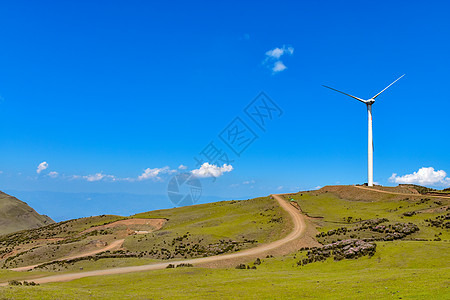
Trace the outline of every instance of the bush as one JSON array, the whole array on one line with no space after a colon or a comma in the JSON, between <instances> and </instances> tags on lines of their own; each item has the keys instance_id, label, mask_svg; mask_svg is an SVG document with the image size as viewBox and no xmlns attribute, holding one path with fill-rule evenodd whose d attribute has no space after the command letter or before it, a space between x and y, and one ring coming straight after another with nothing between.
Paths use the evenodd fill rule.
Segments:
<instances>
[{"instance_id":1,"label":"bush","mask_svg":"<svg viewBox=\"0 0 450 300\"><path fill-rule=\"evenodd\" d=\"M193 265L189 263L182 263L175 266L178 268L179 267L193 267Z\"/></svg>"},{"instance_id":2,"label":"bush","mask_svg":"<svg viewBox=\"0 0 450 300\"><path fill-rule=\"evenodd\" d=\"M15 280L12 280L7 283L11 286L20 286L23 284L19 281Z\"/></svg>"},{"instance_id":3,"label":"bush","mask_svg":"<svg viewBox=\"0 0 450 300\"><path fill-rule=\"evenodd\" d=\"M409 211L411 212L407 212L403 213L403 215L409 217L414 215L417 213L414 211Z\"/></svg>"}]
</instances>

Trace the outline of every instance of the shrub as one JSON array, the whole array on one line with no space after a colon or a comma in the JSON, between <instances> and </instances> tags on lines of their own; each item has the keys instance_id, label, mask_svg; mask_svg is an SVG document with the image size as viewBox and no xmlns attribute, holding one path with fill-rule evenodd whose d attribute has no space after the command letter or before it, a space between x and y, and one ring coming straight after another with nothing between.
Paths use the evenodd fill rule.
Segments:
<instances>
[{"instance_id":1,"label":"shrub","mask_svg":"<svg viewBox=\"0 0 450 300\"><path fill-rule=\"evenodd\" d=\"M409 217L414 215L417 213L414 211L409 211L411 212L407 212L403 213L403 215Z\"/></svg>"},{"instance_id":2,"label":"shrub","mask_svg":"<svg viewBox=\"0 0 450 300\"><path fill-rule=\"evenodd\" d=\"M179 267L193 267L193 265L189 263L182 263L175 266L178 268Z\"/></svg>"},{"instance_id":3,"label":"shrub","mask_svg":"<svg viewBox=\"0 0 450 300\"><path fill-rule=\"evenodd\" d=\"M15 280L12 280L7 283L11 286L20 286L23 284L19 281Z\"/></svg>"}]
</instances>

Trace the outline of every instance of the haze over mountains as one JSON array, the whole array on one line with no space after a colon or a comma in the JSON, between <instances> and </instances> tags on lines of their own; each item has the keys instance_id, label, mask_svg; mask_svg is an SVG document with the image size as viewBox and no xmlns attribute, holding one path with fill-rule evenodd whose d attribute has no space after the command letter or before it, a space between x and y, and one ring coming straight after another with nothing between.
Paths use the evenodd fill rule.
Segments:
<instances>
[{"instance_id":1,"label":"haze over mountains","mask_svg":"<svg viewBox=\"0 0 450 300\"><path fill-rule=\"evenodd\" d=\"M50 224L55 222L51 218L45 215L41 215L38 213L26 203L0 191L0 235L22 230L36 228Z\"/></svg>"},{"instance_id":2,"label":"haze over mountains","mask_svg":"<svg viewBox=\"0 0 450 300\"><path fill-rule=\"evenodd\" d=\"M76 193L62 192L40 191L28 191L6 190L5 192L18 198L26 202L37 211L48 215L57 222L76 218L93 216L105 214L122 215L131 215L147 211L159 209L173 208L174 204L169 201L167 195L149 194L117 193ZM215 202L225 200L230 200L229 198L205 195L201 197L197 204ZM233 199L236 200L245 198Z\"/></svg>"}]
</instances>

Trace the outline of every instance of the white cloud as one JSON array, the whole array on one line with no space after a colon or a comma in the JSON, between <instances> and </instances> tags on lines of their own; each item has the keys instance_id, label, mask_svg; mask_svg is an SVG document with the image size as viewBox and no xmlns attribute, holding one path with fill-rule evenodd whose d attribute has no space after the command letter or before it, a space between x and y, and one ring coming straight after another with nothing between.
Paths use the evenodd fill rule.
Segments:
<instances>
[{"instance_id":1,"label":"white cloud","mask_svg":"<svg viewBox=\"0 0 450 300\"><path fill-rule=\"evenodd\" d=\"M316 186L314 189L316 190L321 189L321 186Z\"/></svg>"},{"instance_id":2,"label":"white cloud","mask_svg":"<svg viewBox=\"0 0 450 300\"><path fill-rule=\"evenodd\" d=\"M83 179L89 182L104 181L111 181L118 182L122 181L131 182L140 181L148 179L152 179L156 181L162 181L161 175L166 174L170 174L177 173L178 170L172 170L167 166L162 168L148 168L144 170L142 174L136 177L126 177L124 178L113 175L105 174L102 172L98 172L94 174L84 175L71 175L61 174L55 171L50 172L46 175L52 178L60 178L70 180L74 180ZM179 169L186 169L187 167L183 165L179 165ZM44 165L44 169L49 166L48 165Z\"/></svg>"},{"instance_id":3,"label":"white cloud","mask_svg":"<svg viewBox=\"0 0 450 300\"><path fill-rule=\"evenodd\" d=\"M48 168L48 163L44 161L45 162L40 163L37 168L36 172L39 174L44 170Z\"/></svg>"},{"instance_id":4,"label":"white cloud","mask_svg":"<svg viewBox=\"0 0 450 300\"><path fill-rule=\"evenodd\" d=\"M294 47L287 47L284 45L280 48L275 48L266 52L266 57L262 64L266 65L272 70L273 74L281 72L288 68L286 66L280 59L283 55L293 55L294 51Z\"/></svg>"},{"instance_id":5,"label":"white cloud","mask_svg":"<svg viewBox=\"0 0 450 300\"><path fill-rule=\"evenodd\" d=\"M435 171L433 167L421 167L417 172L413 172L413 174L408 174L401 176L397 176L397 174L393 173L389 180L396 183L407 184L432 185L450 186L450 178L447 177L447 173L443 170L439 170Z\"/></svg>"},{"instance_id":6,"label":"white cloud","mask_svg":"<svg viewBox=\"0 0 450 300\"><path fill-rule=\"evenodd\" d=\"M282 61L277 61L277 63L276 61L273 67L272 70L274 73L280 72L286 69L287 68L283 63Z\"/></svg>"},{"instance_id":7,"label":"white cloud","mask_svg":"<svg viewBox=\"0 0 450 300\"><path fill-rule=\"evenodd\" d=\"M191 171L191 173L198 177L202 178L211 177L219 177L223 175L225 173L230 172L234 169L231 165L225 164L224 163L222 167L211 164L205 161L199 169L195 169Z\"/></svg>"},{"instance_id":8,"label":"white cloud","mask_svg":"<svg viewBox=\"0 0 450 300\"><path fill-rule=\"evenodd\" d=\"M116 179L116 177L112 175L109 175L101 173L97 173L92 175L83 176L83 179L85 179L90 182L101 181L99 180L108 179L115 181Z\"/></svg>"},{"instance_id":9,"label":"white cloud","mask_svg":"<svg viewBox=\"0 0 450 300\"><path fill-rule=\"evenodd\" d=\"M282 55L287 54L292 55L294 52L294 48L292 47L286 47L284 44L282 48L275 48L266 52L266 54L267 56L275 59L279 59Z\"/></svg>"},{"instance_id":10,"label":"white cloud","mask_svg":"<svg viewBox=\"0 0 450 300\"><path fill-rule=\"evenodd\" d=\"M253 184L255 183L255 180L248 180L243 182L244 185Z\"/></svg>"},{"instance_id":11,"label":"white cloud","mask_svg":"<svg viewBox=\"0 0 450 300\"><path fill-rule=\"evenodd\" d=\"M187 168L188 167L182 164L177 168L180 170L186 170Z\"/></svg>"},{"instance_id":12,"label":"white cloud","mask_svg":"<svg viewBox=\"0 0 450 300\"><path fill-rule=\"evenodd\" d=\"M278 185L277 190L281 190L285 187L283 186L279 186Z\"/></svg>"},{"instance_id":13,"label":"white cloud","mask_svg":"<svg viewBox=\"0 0 450 300\"><path fill-rule=\"evenodd\" d=\"M161 180L161 177L158 175L167 174L172 174L178 171L174 170L171 170L167 165L166 167L160 168L152 168L154 169L149 168L145 169L143 173L139 176L138 175L138 180L145 180L150 179L157 180Z\"/></svg>"},{"instance_id":14,"label":"white cloud","mask_svg":"<svg viewBox=\"0 0 450 300\"><path fill-rule=\"evenodd\" d=\"M58 177L59 173L55 171L51 171L53 172L49 172L48 175L49 177L54 178Z\"/></svg>"}]
</instances>

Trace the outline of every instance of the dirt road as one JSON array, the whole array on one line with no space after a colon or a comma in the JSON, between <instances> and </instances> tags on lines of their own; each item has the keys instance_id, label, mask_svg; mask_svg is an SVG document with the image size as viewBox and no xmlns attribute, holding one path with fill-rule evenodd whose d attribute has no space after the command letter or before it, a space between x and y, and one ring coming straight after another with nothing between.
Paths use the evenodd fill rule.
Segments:
<instances>
[{"instance_id":1,"label":"dirt road","mask_svg":"<svg viewBox=\"0 0 450 300\"><path fill-rule=\"evenodd\" d=\"M51 261L49 262L58 261L69 260L83 257L90 256L120 247L123 243L125 239L121 239L116 241L105 247L100 249L88 252L83 253L83 254L71 256ZM18 271L27 271L35 268L43 263L39 264L33 265L28 266L15 268L9 270Z\"/></svg>"},{"instance_id":2,"label":"dirt road","mask_svg":"<svg viewBox=\"0 0 450 300\"><path fill-rule=\"evenodd\" d=\"M95 276L119 274L162 269L166 268L170 264L186 263L193 264L207 263L243 257L257 255L264 253L282 246L304 236L305 235L306 227L304 216L287 201L283 199L278 195L271 195L277 200L281 207L288 212L292 219L294 227L292 231L285 237L279 240L253 248L233 253L207 257L166 262L139 266L124 267L75 273L62 274L34 279L32 281L41 284L45 283L69 281L81 278ZM6 285L6 283L0 283L0 287Z\"/></svg>"},{"instance_id":3,"label":"dirt road","mask_svg":"<svg viewBox=\"0 0 450 300\"><path fill-rule=\"evenodd\" d=\"M446 196L428 195L416 194L412 194L395 192L380 190L363 186L354 186L357 188L371 191L383 193L392 194L409 196L422 197L442 198L449 198L450 200L450 197Z\"/></svg>"}]
</instances>

